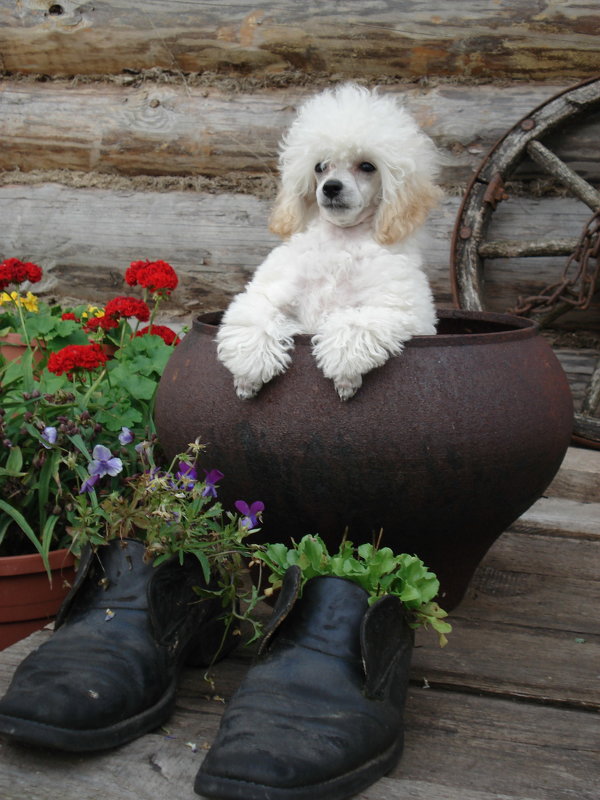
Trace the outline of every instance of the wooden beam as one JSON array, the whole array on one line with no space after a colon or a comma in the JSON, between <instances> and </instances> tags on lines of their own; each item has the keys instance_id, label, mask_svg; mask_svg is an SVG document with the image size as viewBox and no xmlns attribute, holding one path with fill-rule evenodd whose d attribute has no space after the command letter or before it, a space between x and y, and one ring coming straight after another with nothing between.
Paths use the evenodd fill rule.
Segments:
<instances>
[{"instance_id":1,"label":"wooden beam","mask_svg":"<svg viewBox=\"0 0 600 800\"><path fill-rule=\"evenodd\" d=\"M105 302L123 289L123 273L131 261L146 258L167 260L179 273L181 282L169 303L163 306L163 313L188 315L226 307L234 293L241 291L256 267L281 240L267 231L271 202L246 195L197 193L193 191L154 192L132 190L78 189L45 182L38 185L0 185L0 214L3 224L0 258L18 256L39 264L45 270L45 280L37 288L46 295L66 299L75 297L93 302ZM457 198L447 198L431 218L431 236L427 246L427 270L440 304L450 300L447 271L447 244L449 232L458 202ZM35 220L35 225L22 224L24 220Z\"/></svg>"},{"instance_id":2,"label":"wooden beam","mask_svg":"<svg viewBox=\"0 0 600 800\"><path fill-rule=\"evenodd\" d=\"M233 93L222 88L188 85L181 82L162 83L141 79L132 85L102 82L87 83L62 81L4 80L0 85L2 124L0 131L0 169L25 171L63 169L100 172L108 175L205 176L212 180L229 180L230 189L254 176L276 179L278 141L293 119L297 105L313 91L301 88ZM447 185L466 184L485 154L510 125L529 112L532 105L541 103L565 85L460 86L442 85L425 89L395 83L381 89L400 98L439 147L442 165L441 182ZM555 149L563 160L575 164L592 180L600 180L600 158L590 142L600 138L600 118L588 129L565 133Z\"/></svg>"},{"instance_id":3,"label":"wooden beam","mask_svg":"<svg viewBox=\"0 0 600 800\"><path fill-rule=\"evenodd\" d=\"M180 272L181 284L164 313L192 314L225 307L233 294L241 290L257 266L280 240L268 232L268 218L272 201L241 194L186 191L150 191L148 186L141 190L126 181L118 189L78 188L52 183L0 185L0 213L3 223L0 257L16 256L39 263L48 275L39 288L49 296L105 302L122 288L122 273L130 261L145 258L164 258ZM581 230L582 204L568 198L552 198L527 201L528 214L523 213L523 201L519 198L498 212L497 236L503 237L509 230L527 239L532 231L548 229L560 237L569 230ZM507 310L520 294L532 294L532 286L551 283L557 268L551 258L494 261L485 285L492 288L490 309ZM438 305L451 305L448 263L448 243L460 200L449 196L430 216L424 253L427 273L433 286ZM36 224L23 224L34 219Z\"/></svg>"},{"instance_id":4,"label":"wooden beam","mask_svg":"<svg viewBox=\"0 0 600 800\"><path fill-rule=\"evenodd\" d=\"M556 78L574 81L597 73L598 17L585 0L570 0L542 8L537 1L474 3L461 0L430 4L396 0L353 2L298 3L293 0L266 0L257 7L246 0L224 3L195 2L188 0L146 0L133 4L124 0L103 0L90 4L67 2L50 4L27 0L16 3L0 0L0 49L4 69L13 72L72 75L110 73L159 67L175 71L281 76L286 71L379 79L383 76L418 78L429 75L550 81Z\"/></svg>"}]
</instances>

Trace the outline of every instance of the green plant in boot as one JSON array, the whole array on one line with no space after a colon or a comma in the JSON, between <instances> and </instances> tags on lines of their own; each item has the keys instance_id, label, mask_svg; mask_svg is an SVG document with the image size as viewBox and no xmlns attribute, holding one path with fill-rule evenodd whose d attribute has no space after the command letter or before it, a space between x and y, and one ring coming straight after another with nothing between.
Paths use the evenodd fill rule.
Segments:
<instances>
[{"instance_id":1,"label":"green plant in boot","mask_svg":"<svg viewBox=\"0 0 600 800\"><path fill-rule=\"evenodd\" d=\"M438 633L440 646L447 644L446 634L451 631L451 625L444 620L447 614L434 600L439 591L439 582L435 574L429 570L417 556L404 553L397 555L389 548L367 543L355 547L352 542L344 538L337 553L331 555L321 537L317 535L306 535L291 547L278 543L255 547L254 560L267 566L272 571L269 580L273 588L265 590L267 595L280 588L284 574L290 566L298 566L302 574L302 586L309 579L319 576L333 576L353 581L368 592L370 605L383 595L392 595L399 598L411 616L411 628L431 627Z\"/></svg>"}]
</instances>

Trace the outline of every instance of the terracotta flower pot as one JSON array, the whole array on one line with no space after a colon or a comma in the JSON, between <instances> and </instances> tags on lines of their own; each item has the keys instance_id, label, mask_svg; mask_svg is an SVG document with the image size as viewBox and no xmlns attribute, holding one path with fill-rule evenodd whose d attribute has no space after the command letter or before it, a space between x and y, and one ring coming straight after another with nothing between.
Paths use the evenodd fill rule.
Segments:
<instances>
[{"instance_id":1,"label":"terracotta flower pot","mask_svg":"<svg viewBox=\"0 0 600 800\"><path fill-rule=\"evenodd\" d=\"M52 575L51 585L41 558L38 554L0 557L0 651L46 625L56 614L74 579L74 557L67 548L49 552L49 559Z\"/></svg>"},{"instance_id":2,"label":"terracotta flower pot","mask_svg":"<svg viewBox=\"0 0 600 800\"><path fill-rule=\"evenodd\" d=\"M313 532L321 534L330 548L336 549L346 527L352 542L369 541L383 529L383 543L398 552L416 553L440 578L444 608L458 604L477 565L496 538L542 494L559 467L569 443L572 426L572 400L567 380L552 350L529 320L487 312L441 311L437 335L413 337L402 354L366 376L355 398L343 404L314 364L308 335L297 338L291 369L264 387L251 401L241 401L235 395L230 374L216 359L215 333L218 315L198 320L171 357L159 387L156 406L157 432L170 457L198 438L209 445L206 468L218 467L225 475L219 495L227 508L237 499L263 501L266 505L260 540L283 541Z\"/></svg>"},{"instance_id":3,"label":"terracotta flower pot","mask_svg":"<svg viewBox=\"0 0 600 800\"><path fill-rule=\"evenodd\" d=\"M0 338L0 353L5 360L10 362L20 360L28 348L20 333L8 333ZM33 356L34 363L39 362L42 358L42 354L39 350L35 350ZM37 342L34 340L31 345L36 346Z\"/></svg>"}]
</instances>

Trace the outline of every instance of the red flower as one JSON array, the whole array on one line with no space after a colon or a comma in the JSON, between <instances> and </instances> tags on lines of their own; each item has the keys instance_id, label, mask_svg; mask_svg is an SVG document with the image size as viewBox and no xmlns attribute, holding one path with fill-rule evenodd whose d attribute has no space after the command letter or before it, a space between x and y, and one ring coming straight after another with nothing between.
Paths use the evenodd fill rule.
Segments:
<instances>
[{"instance_id":1,"label":"red flower","mask_svg":"<svg viewBox=\"0 0 600 800\"><path fill-rule=\"evenodd\" d=\"M139 285L154 293L168 295L178 286L178 277L174 270L167 262L159 260L154 262L146 261L140 261L132 262L125 274L125 281L129 286Z\"/></svg>"},{"instance_id":2,"label":"red flower","mask_svg":"<svg viewBox=\"0 0 600 800\"><path fill-rule=\"evenodd\" d=\"M36 283L40 281L42 277L42 271L40 267L30 262L23 262L16 258L8 258L0 264L0 290L4 290L9 284L13 283L20 284L27 280L32 283Z\"/></svg>"},{"instance_id":3,"label":"red flower","mask_svg":"<svg viewBox=\"0 0 600 800\"><path fill-rule=\"evenodd\" d=\"M80 319L76 317L74 313L70 312L64 312L61 316L62 321L63 320L72 320L76 322L80 322Z\"/></svg>"},{"instance_id":4,"label":"red flower","mask_svg":"<svg viewBox=\"0 0 600 800\"><path fill-rule=\"evenodd\" d=\"M73 371L78 369L87 370L93 370L106 363L107 357L98 344L92 344L88 345L69 345L56 352L51 353L47 365L49 371L59 375L66 373L70 378Z\"/></svg>"},{"instance_id":5,"label":"red flower","mask_svg":"<svg viewBox=\"0 0 600 800\"><path fill-rule=\"evenodd\" d=\"M142 300L131 297L125 297L121 296L113 299L108 302L105 308L105 316L109 318L117 319L121 317L135 317L142 322L148 321L150 317L150 310L147 304Z\"/></svg>"},{"instance_id":6,"label":"red flower","mask_svg":"<svg viewBox=\"0 0 600 800\"><path fill-rule=\"evenodd\" d=\"M118 327L118 321L111 316L106 315L102 317L93 317L89 318L85 321L84 330L87 332L94 332L99 329L108 330Z\"/></svg>"},{"instance_id":7,"label":"red flower","mask_svg":"<svg viewBox=\"0 0 600 800\"><path fill-rule=\"evenodd\" d=\"M136 334L136 336L141 336L150 334L160 336L167 345L178 344L180 339L174 331L167 326L159 325L154 325L150 326L147 326L139 330Z\"/></svg>"}]
</instances>

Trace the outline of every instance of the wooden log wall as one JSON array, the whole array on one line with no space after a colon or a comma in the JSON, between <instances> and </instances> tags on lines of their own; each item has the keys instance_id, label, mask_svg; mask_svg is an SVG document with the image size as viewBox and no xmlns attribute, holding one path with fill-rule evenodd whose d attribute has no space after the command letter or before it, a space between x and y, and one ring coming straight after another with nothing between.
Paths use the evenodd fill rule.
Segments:
<instances>
[{"instance_id":1,"label":"wooden log wall","mask_svg":"<svg viewBox=\"0 0 600 800\"><path fill-rule=\"evenodd\" d=\"M595 0L493 2L461 0L411 2L377 0L308 2L203 2L179 0L100 0L91 4L71 0L0 0L0 258L13 255L39 263L47 274L41 287L48 297L102 302L122 288L122 273L132 259L161 257L173 264L183 278L167 313L188 320L199 311L223 307L277 240L267 231L267 218L277 183L277 142L300 100L317 89L345 79L357 80L400 95L441 150L446 198L431 218L427 262L438 304L450 306L449 240L463 190L488 149L512 124L557 92L600 71L598 44L600 13ZM541 229L577 236L589 213L579 202L555 193L532 198L517 193L499 216L500 234ZM497 262L489 280L490 304L507 307L518 292L546 285L558 269L551 259ZM600 169L597 147L600 119L557 142L557 152L598 184Z\"/></svg>"}]
</instances>

